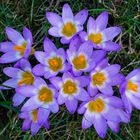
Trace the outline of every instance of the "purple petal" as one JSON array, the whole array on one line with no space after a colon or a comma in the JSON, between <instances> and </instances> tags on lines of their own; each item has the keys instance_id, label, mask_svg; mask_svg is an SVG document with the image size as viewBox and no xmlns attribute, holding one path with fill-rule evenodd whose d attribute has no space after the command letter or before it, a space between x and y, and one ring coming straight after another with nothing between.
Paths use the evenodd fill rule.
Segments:
<instances>
[{"instance_id":1,"label":"purple petal","mask_svg":"<svg viewBox=\"0 0 140 140\"><path fill-rule=\"evenodd\" d=\"M39 108L38 113L38 121L39 125L41 125L42 126L47 120L50 114L50 111L44 108Z\"/></svg>"},{"instance_id":2,"label":"purple petal","mask_svg":"<svg viewBox=\"0 0 140 140\"><path fill-rule=\"evenodd\" d=\"M60 77L53 77L49 79L52 84L58 89L60 89L61 79Z\"/></svg>"},{"instance_id":3,"label":"purple petal","mask_svg":"<svg viewBox=\"0 0 140 140\"><path fill-rule=\"evenodd\" d=\"M67 99L67 98L64 97L60 94L59 93L57 100L59 105L61 105L65 103Z\"/></svg>"},{"instance_id":4,"label":"purple petal","mask_svg":"<svg viewBox=\"0 0 140 140\"><path fill-rule=\"evenodd\" d=\"M19 118L24 119L28 118L29 116L29 112L24 111L26 112L21 112L18 116Z\"/></svg>"},{"instance_id":5,"label":"purple petal","mask_svg":"<svg viewBox=\"0 0 140 140\"><path fill-rule=\"evenodd\" d=\"M56 99L54 102L50 107L51 112L56 113L59 111L59 106L57 102L56 103Z\"/></svg>"},{"instance_id":6,"label":"purple petal","mask_svg":"<svg viewBox=\"0 0 140 140\"><path fill-rule=\"evenodd\" d=\"M73 100L67 100L65 103L68 110L71 114L74 114L76 110L78 105L78 101L75 99L71 99Z\"/></svg>"},{"instance_id":7,"label":"purple petal","mask_svg":"<svg viewBox=\"0 0 140 140\"><path fill-rule=\"evenodd\" d=\"M29 119L25 119L22 125L22 130L25 131L29 129L31 125L31 121Z\"/></svg>"},{"instance_id":8,"label":"purple petal","mask_svg":"<svg viewBox=\"0 0 140 140\"><path fill-rule=\"evenodd\" d=\"M20 68L24 71L26 71L30 69L30 71L32 67L28 60L23 58L23 60L22 58L19 62L20 64Z\"/></svg>"},{"instance_id":9,"label":"purple petal","mask_svg":"<svg viewBox=\"0 0 140 140\"><path fill-rule=\"evenodd\" d=\"M18 80L16 79L12 79L14 78L10 79L4 82L3 85L10 87L15 88L19 85L16 84L18 84Z\"/></svg>"},{"instance_id":10,"label":"purple petal","mask_svg":"<svg viewBox=\"0 0 140 140\"><path fill-rule=\"evenodd\" d=\"M83 42L87 40L87 33L85 31L81 31L79 34L80 37Z\"/></svg>"},{"instance_id":11,"label":"purple petal","mask_svg":"<svg viewBox=\"0 0 140 140\"><path fill-rule=\"evenodd\" d=\"M79 113L77 114L82 114L86 111L86 107L84 106L86 103L87 102L82 102L84 103L81 103L77 111Z\"/></svg>"},{"instance_id":12,"label":"purple petal","mask_svg":"<svg viewBox=\"0 0 140 140\"><path fill-rule=\"evenodd\" d=\"M108 60L107 59L103 59L96 67L95 70L98 71L102 70L103 69L108 66Z\"/></svg>"},{"instance_id":13,"label":"purple petal","mask_svg":"<svg viewBox=\"0 0 140 140\"><path fill-rule=\"evenodd\" d=\"M50 124L48 120L46 121L45 122L43 125L47 131L50 127Z\"/></svg>"},{"instance_id":14,"label":"purple petal","mask_svg":"<svg viewBox=\"0 0 140 140\"><path fill-rule=\"evenodd\" d=\"M36 64L38 65L34 66L32 70L34 75L39 76L43 76L45 73L46 72L45 67L43 64Z\"/></svg>"},{"instance_id":15,"label":"purple petal","mask_svg":"<svg viewBox=\"0 0 140 140\"><path fill-rule=\"evenodd\" d=\"M8 52L4 54L0 57L0 63L2 64L6 63L10 63L15 62L21 58L21 57L23 57L18 54L16 53L18 52L13 51L9 51L11 52Z\"/></svg>"},{"instance_id":16,"label":"purple petal","mask_svg":"<svg viewBox=\"0 0 140 140\"><path fill-rule=\"evenodd\" d=\"M23 30L23 34L24 38L28 43L30 46L32 45L33 41L32 33L31 32L28 28L24 27Z\"/></svg>"},{"instance_id":17,"label":"purple petal","mask_svg":"<svg viewBox=\"0 0 140 140\"><path fill-rule=\"evenodd\" d=\"M62 23L62 19L58 14L51 12L47 12L46 15L46 17L51 25L54 26L55 26L59 27Z\"/></svg>"},{"instance_id":18,"label":"purple petal","mask_svg":"<svg viewBox=\"0 0 140 140\"><path fill-rule=\"evenodd\" d=\"M134 70L128 74L126 78L127 80L131 78L139 73L140 73L140 68L138 68Z\"/></svg>"},{"instance_id":19,"label":"purple petal","mask_svg":"<svg viewBox=\"0 0 140 140\"><path fill-rule=\"evenodd\" d=\"M60 41L62 44L68 44L70 41L71 40L64 37L62 37Z\"/></svg>"},{"instance_id":20,"label":"purple petal","mask_svg":"<svg viewBox=\"0 0 140 140\"><path fill-rule=\"evenodd\" d=\"M114 107L118 108L122 108L123 107L123 103L121 99L117 97L113 96L112 97L108 97L104 99L106 103Z\"/></svg>"},{"instance_id":21,"label":"purple petal","mask_svg":"<svg viewBox=\"0 0 140 140\"><path fill-rule=\"evenodd\" d=\"M77 77L76 80L78 80L80 84L80 87L85 87L90 84L89 83L90 81L88 80L90 80L88 76L79 76L81 77Z\"/></svg>"},{"instance_id":22,"label":"purple petal","mask_svg":"<svg viewBox=\"0 0 140 140\"><path fill-rule=\"evenodd\" d=\"M140 98L136 97L132 95L129 99L134 107L140 110Z\"/></svg>"},{"instance_id":23,"label":"purple petal","mask_svg":"<svg viewBox=\"0 0 140 140\"><path fill-rule=\"evenodd\" d=\"M73 79L73 77L71 73L69 72L67 72L63 74L62 79L64 81L69 78Z\"/></svg>"},{"instance_id":24,"label":"purple petal","mask_svg":"<svg viewBox=\"0 0 140 140\"><path fill-rule=\"evenodd\" d=\"M7 41L8 42L4 42L0 43L0 51L5 53L13 50L13 47L16 46L12 43Z\"/></svg>"},{"instance_id":25,"label":"purple petal","mask_svg":"<svg viewBox=\"0 0 140 140\"><path fill-rule=\"evenodd\" d=\"M91 41L86 41L88 42L83 43L80 47L78 51L78 53L82 53L86 54L89 59L92 54L93 50L93 45Z\"/></svg>"},{"instance_id":26,"label":"purple petal","mask_svg":"<svg viewBox=\"0 0 140 140\"><path fill-rule=\"evenodd\" d=\"M96 24L99 32L106 28L108 23L108 12L103 12L97 17L96 22Z\"/></svg>"},{"instance_id":27,"label":"purple petal","mask_svg":"<svg viewBox=\"0 0 140 140\"><path fill-rule=\"evenodd\" d=\"M41 127L38 123L33 123L32 121L31 128L31 133L33 136L38 132Z\"/></svg>"},{"instance_id":28,"label":"purple petal","mask_svg":"<svg viewBox=\"0 0 140 140\"><path fill-rule=\"evenodd\" d=\"M47 56L45 52L40 51L36 51L35 54L36 59L42 64L45 64L45 59Z\"/></svg>"},{"instance_id":29,"label":"purple petal","mask_svg":"<svg viewBox=\"0 0 140 140\"><path fill-rule=\"evenodd\" d=\"M58 73L59 72L51 73L50 71L46 71L44 75L45 78L48 79L52 77L57 75Z\"/></svg>"},{"instance_id":30,"label":"purple petal","mask_svg":"<svg viewBox=\"0 0 140 140\"><path fill-rule=\"evenodd\" d=\"M82 122L82 128L85 129L86 129L92 126L92 123L85 119L85 117L83 117Z\"/></svg>"},{"instance_id":31,"label":"purple petal","mask_svg":"<svg viewBox=\"0 0 140 140\"><path fill-rule=\"evenodd\" d=\"M77 24L83 25L84 24L86 20L88 15L88 11L86 10L82 10L76 14L74 18L74 20L75 20Z\"/></svg>"},{"instance_id":32,"label":"purple petal","mask_svg":"<svg viewBox=\"0 0 140 140\"><path fill-rule=\"evenodd\" d=\"M14 94L13 99L13 106L18 106L24 101L26 97L22 95L19 94L19 93L15 93L17 94Z\"/></svg>"},{"instance_id":33,"label":"purple petal","mask_svg":"<svg viewBox=\"0 0 140 140\"><path fill-rule=\"evenodd\" d=\"M104 138L106 134L107 130L107 123L105 119L99 114L96 114L94 118L94 126L96 131L101 138Z\"/></svg>"},{"instance_id":34,"label":"purple petal","mask_svg":"<svg viewBox=\"0 0 140 140\"><path fill-rule=\"evenodd\" d=\"M106 51L118 51L122 48L121 47L120 45L116 43L111 41L107 41L107 42L102 43L100 47Z\"/></svg>"},{"instance_id":35,"label":"purple petal","mask_svg":"<svg viewBox=\"0 0 140 140\"><path fill-rule=\"evenodd\" d=\"M113 90L111 86L106 84L102 87L99 87L98 85L98 89L104 94L108 96L112 96L113 94Z\"/></svg>"},{"instance_id":36,"label":"purple petal","mask_svg":"<svg viewBox=\"0 0 140 140\"><path fill-rule=\"evenodd\" d=\"M96 86L94 87L88 86L88 91L90 96L95 96L98 92L98 90Z\"/></svg>"},{"instance_id":37,"label":"purple petal","mask_svg":"<svg viewBox=\"0 0 140 140\"><path fill-rule=\"evenodd\" d=\"M56 47L52 41L48 38L46 37L44 41L44 48L45 52L49 53L54 52L58 51L57 50Z\"/></svg>"},{"instance_id":38,"label":"purple petal","mask_svg":"<svg viewBox=\"0 0 140 140\"><path fill-rule=\"evenodd\" d=\"M71 9L69 5L67 4L66 3L63 7L62 12L62 18L65 24L68 20L74 21L73 20L73 14Z\"/></svg>"},{"instance_id":39,"label":"purple petal","mask_svg":"<svg viewBox=\"0 0 140 140\"><path fill-rule=\"evenodd\" d=\"M41 85L47 86L46 82L41 78L39 77L37 78L36 78L34 82L34 86L36 87L43 86Z\"/></svg>"},{"instance_id":40,"label":"purple petal","mask_svg":"<svg viewBox=\"0 0 140 140\"><path fill-rule=\"evenodd\" d=\"M59 28L55 27L51 27L48 31L49 35L56 37L60 37L59 30Z\"/></svg>"},{"instance_id":41,"label":"purple petal","mask_svg":"<svg viewBox=\"0 0 140 140\"><path fill-rule=\"evenodd\" d=\"M106 28L106 29L102 31L103 37L103 42L111 40L119 34L120 34L121 30L121 28L119 27L108 27L110 28Z\"/></svg>"},{"instance_id":42,"label":"purple petal","mask_svg":"<svg viewBox=\"0 0 140 140\"><path fill-rule=\"evenodd\" d=\"M114 65L110 65L104 69L105 73L106 71L107 73L110 77L111 79L112 77L112 76L116 75L120 70L120 65L116 64L112 64Z\"/></svg>"},{"instance_id":43,"label":"purple petal","mask_svg":"<svg viewBox=\"0 0 140 140\"><path fill-rule=\"evenodd\" d=\"M23 96L27 97L31 97L35 95L36 95L35 92L35 87L33 86L22 86L17 88L16 87L16 91L17 93L22 95Z\"/></svg>"},{"instance_id":44,"label":"purple petal","mask_svg":"<svg viewBox=\"0 0 140 140\"><path fill-rule=\"evenodd\" d=\"M96 30L96 21L91 17L89 17L87 24L87 29L88 35L91 31L95 32Z\"/></svg>"},{"instance_id":45,"label":"purple petal","mask_svg":"<svg viewBox=\"0 0 140 140\"><path fill-rule=\"evenodd\" d=\"M23 37L20 33L13 29L9 27L6 27L6 33L10 41L11 40L14 44L18 45L22 45L23 41L24 43L25 41Z\"/></svg>"},{"instance_id":46,"label":"purple petal","mask_svg":"<svg viewBox=\"0 0 140 140\"><path fill-rule=\"evenodd\" d=\"M115 122L108 121L107 123L111 130L112 130L117 133L118 133L119 129L119 123L115 123Z\"/></svg>"},{"instance_id":47,"label":"purple petal","mask_svg":"<svg viewBox=\"0 0 140 140\"><path fill-rule=\"evenodd\" d=\"M77 96L76 97L78 100L83 101L88 101L90 98L89 94L87 93L85 89L81 88L80 90L80 94Z\"/></svg>"}]
</instances>

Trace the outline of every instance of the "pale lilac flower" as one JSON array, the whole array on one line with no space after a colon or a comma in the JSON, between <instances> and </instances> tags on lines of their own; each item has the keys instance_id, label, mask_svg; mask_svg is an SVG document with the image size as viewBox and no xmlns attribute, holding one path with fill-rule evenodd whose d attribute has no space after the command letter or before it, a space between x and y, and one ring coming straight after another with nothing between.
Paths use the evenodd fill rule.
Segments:
<instances>
[{"instance_id":1,"label":"pale lilac flower","mask_svg":"<svg viewBox=\"0 0 140 140\"><path fill-rule=\"evenodd\" d=\"M0 51L4 53L0 58L0 63L8 63L15 62L20 59L23 58L28 58L28 56L34 52L34 50L32 47L31 49L33 41L32 36L32 35L29 29L25 27L23 29L23 37L20 33L13 29L9 27L6 28L6 33L8 37L8 39L11 41L8 41L0 43Z\"/></svg>"},{"instance_id":2,"label":"pale lilac flower","mask_svg":"<svg viewBox=\"0 0 140 140\"><path fill-rule=\"evenodd\" d=\"M75 77L70 73L68 72L63 74L62 78L60 77L54 77L50 78L50 82L59 90L58 98L57 101L58 99L58 104L60 105L65 104L68 110L71 114L75 113L76 110L78 105L78 100L83 101L87 100L89 97L89 96L85 89L83 88L86 87L89 83L89 78L86 76Z\"/></svg>"},{"instance_id":3,"label":"pale lilac flower","mask_svg":"<svg viewBox=\"0 0 140 140\"><path fill-rule=\"evenodd\" d=\"M110 27L106 28L108 23L108 12L104 12L102 13L98 16L96 20L94 20L91 16L88 20L87 25L87 32L83 31L84 32L80 32L80 35L83 40L84 41L91 40L94 45L94 47L98 49L102 49L108 51L116 51L120 49L121 47L120 45L114 42L111 41L114 39L119 33L120 35L121 29L120 27Z\"/></svg>"},{"instance_id":4,"label":"pale lilac flower","mask_svg":"<svg viewBox=\"0 0 140 140\"><path fill-rule=\"evenodd\" d=\"M139 68L137 69L136 69L129 73L121 84L120 87L120 91L122 98L123 101L126 108L129 113L130 113L132 112L132 108L135 107L135 108L140 110L140 68Z\"/></svg>"},{"instance_id":5,"label":"pale lilac flower","mask_svg":"<svg viewBox=\"0 0 140 140\"><path fill-rule=\"evenodd\" d=\"M84 24L86 20L88 15L88 11L87 10L83 10L78 13L74 16L70 7L68 4L65 4L63 7L62 13L62 17L57 14L52 12L48 12L46 13L46 17L50 23L53 27L50 28L48 32L51 35L55 37L62 37L61 39L61 43L65 44L69 43L72 37L78 33L83 30L83 24Z\"/></svg>"}]
</instances>

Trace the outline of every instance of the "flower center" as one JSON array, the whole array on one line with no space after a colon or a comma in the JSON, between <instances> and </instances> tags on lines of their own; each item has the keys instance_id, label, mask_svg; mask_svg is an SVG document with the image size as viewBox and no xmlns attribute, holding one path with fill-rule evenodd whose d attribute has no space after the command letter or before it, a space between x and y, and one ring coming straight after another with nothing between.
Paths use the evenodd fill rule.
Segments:
<instances>
[{"instance_id":1,"label":"flower center","mask_svg":"<svg viewBox=\"0 0 140 140\"><path fill-rule=\"evenodd\" d=\"M31 112L32 116L32 121L35 122L37 121L38 117L38 109L36 109Z\"/></svg>"},{"instance_id":2,"label":"flower center","mask_svg":"<svg viewBox=\"0 0 140 140\"><path fill-rule=\"evenodd\" d=\"M77 69L78 70L86 68L87 63L86 60L85 56L82 54L80 55L75 57L72 61L73 64L76 70Z\"/></svg>"},{"instance_id":3,"label":"flower center","mask_svg":"<svg viewBox=\"0 0 140 140\"><path fill-rule=\"evenodd\" d=\"M27 71L22 74L22 79L18 82L18 86L27 85L32 85L33 84L35 79L34 78L33 74L30 72Z\"/></svg>"},{"instance_id":4,"label":"flower center","mask_svg":"<svg viewBox=\"0 0 140 140\"><path fill-rule=\"evenodd\" d=\"M58 57L54 57L54 58L49 59L48 64L49 62L50 69L56 72L57 71L63 68L61 67L63 66L62 63L62 59Z\"/></svg>"},{"instance_id":5,"label":"flower center","mask_svg":"<svg viewBox=\"0 0 140 140\"><path fill-rule=\"evenodd\" d=\"M103 100L99 98L98 98L94 101L90 101L88 104L88 108L90 112L102 112L105 107L105 104Z\"/></svg>"},{"instance_id":6,"label":"flower center","mask_svg":"<svg viewBox=\"0 0 140 140\"><path fill-rule=\"evenodd\" d=\"M127 86L127 90L130 90L134 92L138 92L138 85L130 81L128 81Z\"/></svg>"},{"instance_id":7,"label":"flower center","mask_svg":"<svg viewBox=\"0 0 140 140\"><path fill-rule=\"evenodd\" d=\"M69 22L65 24L62 29L62 34L68 37L70 37L75 34L77 30L76 29L75 25L73 23Z\"/></svg>"},{"instance_id":8,"label":"flower center","mask_svg":"<svg viewBox=\"0 0 140 140\"><path fill-rule=\"evenodd\" d=\"M39 100L43 102L48 102L46 103L51 102L53 101L53 95L52 91L48 88L47 87L43 87L39 92L39 97L38 95Z\"/></svg>"},{"instance_id":9,"label":"flower center","mask_svg":"<svg viewBox=\"0 0 140 140\"><path fill-rule=\"evenodd\" d=\"M94 43L96 44L100 44L102 40L102 34L100 33L96 34L92 34L92 33L88 36L88 40L90 40Z\"/></svg>"},{"instance_id":10,"label":"flower center","mask_svg":"<svg viewBox=\"0 0 140 140\"><path fill-rule=\"evenodd\" d=\"M21 56L23 56L26 49L26 47L27 43L25 41L21 46L17 46L19 45L13 47L14 50L20 53ZM35 51L33 47L30 54L34 54L34 50Z\"/></svg>"},{"instance_id":11,"label":"flower center","mask_svg":"<svg viewBox=\"0 0 140 140\"><path fill-rule=\"evenodd\" d=\"M102 73L97 72L96 74L92 75L92 81L93 85L97 85L101 86L103 84L106 79L105 75Z\"/></svg>"},{"instance_id":12,"label":"flower center","mask_svg":"<svg viewBox=\"0 0 140 140\"><path fill-rule=\"evenodd\" d=\"M75 94L77 90L77 86L75 82L73 82L70 80L66 81L63 85L63 93L65 94L69 94L70 95Z\"/></svg>"}]
</instances>

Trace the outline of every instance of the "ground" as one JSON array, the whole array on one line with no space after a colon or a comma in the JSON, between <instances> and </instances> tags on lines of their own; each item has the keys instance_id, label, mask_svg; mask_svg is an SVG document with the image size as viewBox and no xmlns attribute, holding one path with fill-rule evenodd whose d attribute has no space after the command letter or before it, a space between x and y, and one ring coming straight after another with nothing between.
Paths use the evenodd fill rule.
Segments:
<instances>
[{"instance_id":1,"label":"ground","mask_svg":"<svg viewBox=\"0 0 140 140\"><path fill-rule=\"evenodd\" d=\"M9 26L14 28L19 31L22 31L23 26L26 26L31 29L34 39L34 46L36 50L42 50L42 43L44 36L48 36L48 30L50 26L45 17L45 11L51 11L61 13L62 7L64 3L69 3L72 8L73 12L75 13L84 8L89 9L89 15L95 17L103 11L108 11L110 14L109 21L109 25L113 26L116 25L121 26L122 30L122 34L115 40L122 45L121 51L109 54L109 59L110 63L117 63L121 65L122 69L121 71L126 75L132 70L136 68L140 67L140 0L100 0L100 2L97 0L0 0L0 41L3 41L7 39L5 33L5 27ZM65 107L61 106L59 113L50 116L51 128L48 132L43 129L42 128L36 136L32 137L29 132L21 132L21 125L22 121L18 119L19 109L13 107L11 100L14 93L14 89L13 91L0 91L0 139L3 140L46 140L55 140L53 139L62 140L83 140L100 139L93 128L85 130L81 130L81 122L82 116L75 114L71 115L67 112ZM105 139L110 140L140 140L140 111L134 110L132 114L131 121L129 124L121 124L119 133L117 134L109 130ZM7 65L0 65L0 84L8 78L2 73L3 68L6 67ZM55 40L57 46L60 46L59 39L49 38ZM35 59L32 57L30 57L30 62L35 63ZM12 66L10 64L8 66Z\"/></svg>"}]
</instances>

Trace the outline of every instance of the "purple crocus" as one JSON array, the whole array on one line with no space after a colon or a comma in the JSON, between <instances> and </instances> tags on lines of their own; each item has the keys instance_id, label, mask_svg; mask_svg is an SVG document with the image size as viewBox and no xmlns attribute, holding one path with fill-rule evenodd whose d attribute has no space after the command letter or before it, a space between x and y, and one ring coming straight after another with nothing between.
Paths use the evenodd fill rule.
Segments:
<instances>
[{"instance_id":1,"label":"purple crocus","mask_svg":"<svg viewBox=\"0 0 140 140\"><path fill-rule=\"evenodd\" d=\"M125 77L121 74L119 74L120 69L120 65L116 64L109 65L107 59L105 59L101 61L90 74L90 86L89 84L88 89L92 91L92 95L90 96L94 96L97 92L98 90L104 94L109 96L113 95L113 91L112 86L116 86L120 84L124 78Z\"/></svg>"},{"instance_id":2,"label":"purple crocus","mask_svg":"<svg viewBox=\"0 0 140 140\"><path fill-rule=\"evenodd\" d=\"M33 73L38 76L43 76L43 74L46 79L47 79L53 76L56 76L60 71L61 73L66 71L70 68L68 64L67 62L66 64L66 55L64 49L62 48L57 49L55 45L54 45L52 41L47 38L45 38L44 43L44 50L45 52L40 51L36 51L35 54L36 59L41 63L37 65L33 68Z\"/></svg>"},{"instance_id":3,"label":"purple crocus","mask_svg":"<svg viewBox=\"0 0 140 140\"><path fill-rule=\"evenodd\" d=\"M17 64L18 64L18 67L8 67L4 68L3 72L8 76L12 78L6 81L2 84L3 86L4 88L4 86L8 87L10 87L6 89L15 88L16 88L20 86L29 85L33 85L36 78L33 74L32 72L32 68L29 62L25 59L21 59ZM20 94L17 91L16 93L13 97L13 105L16 106L20 105L24 100L26 98L25 96Z\"/></svg>"},{"instance_id":4,"label":"purple crocus","mask_svg":"<svg viewBox=\"0 0 140 140\"><path fill-rule=\"evenodd\" d=\"M88 20L87 25L87 32L84 31L80 33L81 38L85 41L89 40L93 42L95 48L100 49L102 49L108 51L116 51L120 49L122 47L116 43L111 41L121 32L121 31L120 27L113 27L105 28L107 27L108 19L108 12L104 12L102 13L98 16L96 20L94 20L91 16Z\"/></svg>"},{"instance_id":5,"label":"purple crocus","mask_svg":"<svg viewBox=\"0 0 140 140\"><path fill-rule=\"evenodd\" d=\"M47 110L43 108L37 108L37 109L30 111L26 111L22 112L19 114L19 118L24 119L23 123L22 128L23 131L27 131L29 129L31 130L31 134L34 135L38 132L41 127L43 126L47 129L45 130L49 129L50 125L49 127L49 124L46 112Z\"/></svg>"},{"instance_id":6,"label":"purple crocus","mask_svg":"<svg viewBox=\"0 0 140 140\"><path fill-rule=\"evenodd\" d=\"M79 32L83 30L83 24L84 24L86 20L88 15L88 11L86 10L82 10L74 16L70 7L68 4L66 4L63 6L62 13L62 17L57 14L52 12L48 12L46 13L46 17L50 23L53 27L50 28L48 32L51 35L55 37L62 37L61 39L61 43L64 44L66 44L70 42L71 38Z\"/></svg>"},{"instance_id":7,"label":"purple crocus","mask_svg":"<svg viewBox=\"0 0 140 140\"><path fill-rule=\"evenodd\" d=\"M79 44L79 42L80 42L78 37L76 38L71 41L69 49L67 50L68 60L69 62L72 66L73 73L76 75L81 75L83 71L84 72L89 72L95 67L97 63L101 61L105 56L106 55L105 51L99 50L93 51L93 45L91 41L88 41L82 44Z\"/></svg>"},{"instance_id":8,"label":"purple crocus","mask_svg":"<svg viewBox=\"0 0 140 140\"><path fill-rule=\"evenodd\" d=\"M133 112L132 111L132 108L135 107L135 108L140 110L140 68L136 69L131 72L127 75L125 79L120 86L120 91L122 98L123 101L126 108L129 113Z\"/></svg>"},{"instance_id":9,"label":"purple crocus","mask_svg":"<svg viewBox=\"0 0 140 140\"><path fill-rule=\"evenodd\" d=\"M50 78L50 82L59 90L58 100L58 104L61 105L65 103L66 106L68 110L71 114L75 113L76 110L78 105L78 100L83 101L87 100L89 97L88 93L86 91L83 87L87 86L89 82L89 78L86 76L75 77L69 72L63 74L62 78L60 77L54 77Z\"/></svg>"},{"instance_id":10,"label":"purple crocus","mask_svg":"<svg viewBox=\"0 0 140 140\"><path fill-rule=\"evenodd\" d=\"M46 116L49 116L50 112L57 113L59 109L59 107L57 101L56 102L57 93L56 89L51 85L47 85L45 81L41 78L39 78L39 77L35 80L34 85L26 86L28 85L20 87L16 89L16 90L19 94L24 95L27 97L30 97L27 101L23 106L21 110L22 111L30 111L36 109L40 107L47 109L47 112L45 113L49 114Z\"/></svg>"},{"instance_id":11,"label":"purple crocus","mask_svg":"<svg viewBox=\"0 0 140 140\"><path fill-rule=\"evenodd\" d=\"M20 59L23 58L28 58L28 56L34 52L34 49L31 48L33 42L32 35L29 29L25 27L23 29L23 37L20 33L13 29L9 27L6 28L6 33L8 37L8 39L11 41L8 41L0 43L0 51L4 53L0 58L0 63L8 63L15 62Z\"/></svg>"},{"instance_id":12,"label":"purple crocus","mask_svg":"<svg viewBox=\"0 0 140 140\"><path fill-rule=\"evenodd\" d=\"M113 131L118 132L119 127L119 123L122 122L128 123L130 118L130 116L122 109L124 108L122 100L120 98L113 96L108 97L108 96L101 94L99 94L94 97L95 98L90 98L85 102L82 103L79 108L78 111L79 114L84 114L82 121L82 128L85 129L86 129L92 126L93 125L96 131L101 138L104 138L106 134L108 126L109 127L113 130Z\"/></svg>"}]
</instances>

